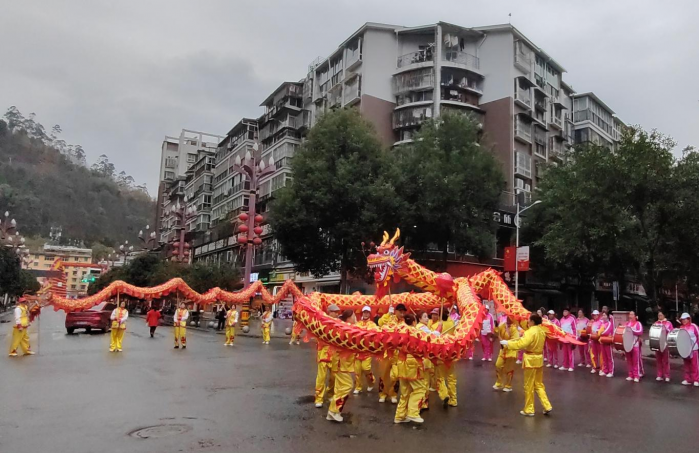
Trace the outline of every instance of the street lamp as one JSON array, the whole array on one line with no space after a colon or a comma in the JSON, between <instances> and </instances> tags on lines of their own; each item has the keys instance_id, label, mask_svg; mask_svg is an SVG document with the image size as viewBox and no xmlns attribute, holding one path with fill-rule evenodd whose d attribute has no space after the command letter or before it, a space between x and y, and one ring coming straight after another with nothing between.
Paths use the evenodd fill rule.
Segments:
<instances>
[{"instance_id":1,"label":"street lamp","mask_svg":"<svg viewBox=\"0 0 699 453\"><path fill-rule=\"evenodd\" d=\"M543 202L540 200L538 200L521 210L520 211L520 206L519 199L517 196L516 203L516 207L517 213L515 217L516 234L515 269L515 296L518 300L518 272L519 274L516 258L517 251L519 247L519 238L520 218L521 214L532 207Z\"/></svg>"},{"instance_id":2,"label":"street lamp","mask_svg":"<svg viewBox=\"0 0 699 453\"><path fill-rule=\"evenodd\" d=\"M13 243L13 233L18 236L18 232L15 231L17 224L14 218L10 220L9 215L9 211L4 212L4 221L0 221L0 238L3 242L8 241L9 243Z\"/></svg>"},{"instance_id":3,"label":"street lamp","mask_svg":"<svg viewBox=\"0 0 699 453\"><path fill-rule=\"evenodd\" d=\"M146 235L144 235L143 230L140 230L138 237L143 243L143 249L146 250L153 251L157 249L159 245L156 239L156 233L157 232L153 231L148 234L149 229L149 225L146 225L145 229L146 231Z\"/></svg>"},{"instance_id":4,"label":"street lamp","mask_svg":"<svg viewBox=\"0 0 699 453\"><path fill-rule=\"evenodd\" d=\"M119 246L119 249L120 253L124 255L124 263L126 266L127 262L128 256L133 253L134 249L133 245L129 246L129 243L127 239L123 244Z\"/></svg>"},{"instance_id":5,"label":"street lamp","mask_svg":"<svg viewBox=\"0 0 699 453\"><path fill-rule=\"evenodd\" d=\"M250 182L248 208L248 213L241 213L236 221L242 222L238 229L242 235L238 237L238 241L245 250L244 288L250 287L250 276L252 272L252 256L253 248L261 244L262 242L259 236L263 231L259 225L263 219L261 215L256 212L256 196L260 179L275 172L275 164L272 155L266 164L264 160L257 158L259 147L257 140L253 145L253 154L246 150L245 158L241 160L240 155L235 157L233 169L247 178ZM253 233L256 235L250 240L248 240Z\"/></svg>"}]
</instances>

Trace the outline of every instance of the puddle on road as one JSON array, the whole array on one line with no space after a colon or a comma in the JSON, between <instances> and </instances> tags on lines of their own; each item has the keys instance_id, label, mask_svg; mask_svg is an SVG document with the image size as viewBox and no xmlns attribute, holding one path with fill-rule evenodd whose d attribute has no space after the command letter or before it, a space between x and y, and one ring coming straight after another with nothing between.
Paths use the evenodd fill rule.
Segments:
<instances>
[{"instance_id":1,"label":"puddle on road","mask_svg":"<svg viewBox=\"0 0 699 453\"><path fill-rule=\"evenodd\" d=\"M167 437L175 435L187 433L193 429L192 426L184 424L164 424L162 425L157 425L148 427L140 428L129 433L128 434L129 436L140 439L154 439Z\"/></svg>"}]
</instances>

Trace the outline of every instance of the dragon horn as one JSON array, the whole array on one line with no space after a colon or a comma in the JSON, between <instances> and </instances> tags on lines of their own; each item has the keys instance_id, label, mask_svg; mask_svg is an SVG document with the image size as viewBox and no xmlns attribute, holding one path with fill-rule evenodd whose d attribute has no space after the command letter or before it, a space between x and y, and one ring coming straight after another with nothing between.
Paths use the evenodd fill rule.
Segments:
<instances>
[{"instance_id":1,"label":"dragon horn","mask_svg":"<svg viewBox=\"0 0 699 453\"><path fill-rule=\"evenodd\" d=\"M389 239L389 234L385 231L384 230L383 239L383 243L382 241L381 246L385 246L388 243Z\"/></svg>"},{"instance_id":2,"label":"dragon horn","mask_svg":"<svg viewBox=\"0 0 699 453\"><path fill-rule=\"evenodd\" d=\"M397 227L396 232L393 237L390 241L390 244L393 245L396 240L399 239L400 235L400 229L398 228Z\"/></svg>"}]
</instances>

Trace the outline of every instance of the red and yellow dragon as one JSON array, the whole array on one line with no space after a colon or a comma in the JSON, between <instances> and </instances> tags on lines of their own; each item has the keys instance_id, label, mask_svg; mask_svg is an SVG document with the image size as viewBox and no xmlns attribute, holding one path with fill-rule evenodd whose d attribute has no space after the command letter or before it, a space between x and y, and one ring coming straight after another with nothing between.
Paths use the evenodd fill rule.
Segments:
<instances>
[{"instance_id":1,"label":"red and yellow dragon","mask_svg":"<svg viewBox=\"0 0 699 453\"><path fill-rule=\"evenodd\" d=\"M382 356L395 352L441 360L449 362L463 357L479 334L487 309L478 296L487 292L496 304L497 311L502 312L519 322L527 320L530 314L514 296L495 270L490 269L469 278L452 278L448 273L438 274L427 269L410 259L409 254L395 244L400 235L399 229L391 239L385 231L382 243L377 248L376 253L367 257L368 267L373 270L378 293L374 296L315 294L299 299L294 306L296 320L313 336L341 350ZM366 305L379 308L386 308L392 304L402 303L414 310L438 307L443 303L457 305L461 316L453 331L440 336L432 336L417 330L408 331L391 326L374 330L364 329L332 318L325 313L325 309L331 302L342 308L356 308ZM397 282L401 280L411 283L426 292L420 294L406 293L385 297L391 281ZM545 321L549 337L563 342L578 343L577 339L567 334L556 326Z\"/></svg>"}]
</instances>

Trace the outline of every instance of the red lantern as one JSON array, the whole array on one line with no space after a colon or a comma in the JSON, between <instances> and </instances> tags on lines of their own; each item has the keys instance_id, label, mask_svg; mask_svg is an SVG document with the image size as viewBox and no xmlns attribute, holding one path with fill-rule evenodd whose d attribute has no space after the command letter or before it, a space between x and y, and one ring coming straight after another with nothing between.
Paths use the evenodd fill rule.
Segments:
<instances>
[{"instance_id":1,"label":"red lantern","mask_svg":"<svg viewBox=\"0 0 699 453\"><path fill-rule=\"evenodd\" d=\"M179 250L176 249L172 251L172 255L178 256L177 255L179 254Z\"/></svg>"},{"instance_id":2,"label":"red lantern","mask_svg":"<svg viewBox=\"0 0 699 453\"><path fill-rule=\"evenodd\" d=\"M189 256L190 254L191 253L187 250L186 250L183 252L184 256Z\"/></svg>"},{"instance_id":3,"label":"red lantern","mask_svg":"<svg viewBox=\"0 0 699 453\"><path fill-rule=\"evenodd\" d=\"M256 245L260 245L262 242L261 238L257 237L256 236L253 240L253 244Z\"/></svg>"},{"instance_id":4,"label":"red lantern","mask_svg":"<svg viewBox=\"0 0 699 453\"><path fill-rule=\"evenodd\" d=\"M245 222L249 219L249 217L247 213L241 213L238 217L240 221Z\"/></svg>"},{"instance_id":5,"label":"red lantern","mask_svg":"<svg viewBox=\"0 0 699 453\"><path fill-rule=\"evenodd\" d=\"M173 247L179 247L179 241L176 241L172 243Z\"/></svg>"},{"instance_id":6,"label":"red lantern","mask_svg":"<svg viewBox=\"0 0 699 453\"><path fill-rule=\"evenodd\" d=\"M258 214L257 214L254 219L256 223L261 223L264 219L262 215Z\"/></svg>"},{"instance_id":7,"label":"red lantern","mask_svg":"<svg viewBox=\"0 0 699 453\"><path fill-rule=\"evenodd\" d=\"M254 227L253 232L257 235L263 234L262 233L263 229L259 226L255 226L257 227Z\"/></svg>"},{"instance_id":8,"label":"red lantern","mask_svg":"<svg viewBox=\"0 0 699 453\"><path fill-rule=\"evenodd\" d=\"M185 249L188 249L192 246L188 243L185 243L184 246Z\"/></svg>"},{"instance_id":9,"label":"red lantern","mask_svg":"<svg viewBox=\"0 0 699 453\"><path fill-rule=\"evenodd\" d=\"M240 225L238 229L240 233L247 233L249 231L249 227L247 225L243 224L244 225Z\"/></svg>"},{"instance_id":10,"label":"red lantern","mask_svg":"<svg viewBox=\"0 0 699 453\"><path fill-rule=\"evenodd\" d=\"M238 243L242 244L246 244L248 240L247 236L243 235L239 235L241 236L238 236Z\"/></svg>"}]
</instances>

